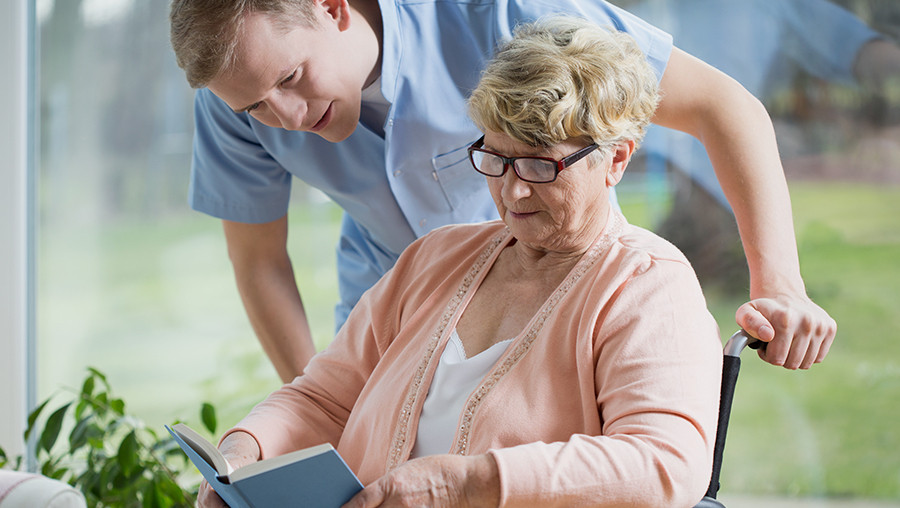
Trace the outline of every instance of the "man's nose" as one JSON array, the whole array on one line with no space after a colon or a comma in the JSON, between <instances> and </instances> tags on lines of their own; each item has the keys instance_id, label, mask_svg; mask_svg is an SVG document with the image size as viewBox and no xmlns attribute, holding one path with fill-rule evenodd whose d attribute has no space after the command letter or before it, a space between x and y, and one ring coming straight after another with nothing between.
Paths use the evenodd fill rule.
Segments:
<instances>
[{"instance_id":1,"label":"man's nose","mask_svg":"<svg viewBox=\"0 0 900 508\"><path fill-rule=\"evenodd\" d=\"M305 101L298 97L288 95L280 94L270 98L266 104L278 120L282 128L289 130L303 130L303 121L306 115L307 110L307 106Z\"/></svg>"}]
</instances>

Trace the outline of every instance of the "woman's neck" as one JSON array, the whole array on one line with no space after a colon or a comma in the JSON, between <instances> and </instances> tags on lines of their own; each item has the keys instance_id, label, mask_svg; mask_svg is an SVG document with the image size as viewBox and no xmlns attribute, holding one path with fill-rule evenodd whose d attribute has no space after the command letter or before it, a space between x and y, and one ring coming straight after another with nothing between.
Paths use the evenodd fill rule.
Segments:
<instances>
[{"instance_id":1,"label":"woman's neck","mask_svg":"<svg viewBox=\"0 0 900 508\"><path fill-rule=\"evenodd\" d=\"M515 239L508 246L520 266L525 270L564 270L571 269L577 262L596 242L606 229L613 213L611 207L607 207L604 213L598 213L584 221L584 227L569 235L561 235L550 245L535 245Z\"/></svg>"}]
</instances>

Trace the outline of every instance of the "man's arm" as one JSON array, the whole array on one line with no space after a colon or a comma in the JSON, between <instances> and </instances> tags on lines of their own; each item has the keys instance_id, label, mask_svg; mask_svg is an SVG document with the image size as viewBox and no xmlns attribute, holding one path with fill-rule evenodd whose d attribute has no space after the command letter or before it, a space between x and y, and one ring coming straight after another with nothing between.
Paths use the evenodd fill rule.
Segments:
<instances>
[{"instance_id":1,"label":"man's arm","mask_svg":"<svg viewBox=\"0 0 900 508\"><path fill-rule=\"evenodd\" d=\"M280 379L286 383L302 373L308 361L316 353L309 326L286 247L288 226L287 215L272 222L261 224L249 224L227 221L223 221L226 240L239 291L250 322L264 350L275 367Z\"/></svg>"},{"instance_id":2,"label":"man's arm","mask_svg":"<svg viewBox=\"0 0 900 508\"><path fill-rule=\"evenodd\" d=\"M875 39L862 46L855 60L853 70L854 75L865 90L881 95L886 95L888 89L886 85L892 81L900 81L900 46L891 41L884 39Z\"/></svg>"},{"instance_id":3,"label":"man's arm","mask_svg":"<svg viewBox=\"0 0 900 508\"><path fill-rule=\"evenodd\" d=\"M719 71L682 51L675 48L661 81L662 99L654 123L690 133L704 144L723 190L734 211L750 271L750 301L739 308L736 314L736 322L752 335L770 343L759 355L770 363L788 368L807 368L824 359L834 338L836 327L834 320L807 296L800 272L789 194L777 147L773 126L764 106L738 83Z\"/></svg>"}]
</instances>

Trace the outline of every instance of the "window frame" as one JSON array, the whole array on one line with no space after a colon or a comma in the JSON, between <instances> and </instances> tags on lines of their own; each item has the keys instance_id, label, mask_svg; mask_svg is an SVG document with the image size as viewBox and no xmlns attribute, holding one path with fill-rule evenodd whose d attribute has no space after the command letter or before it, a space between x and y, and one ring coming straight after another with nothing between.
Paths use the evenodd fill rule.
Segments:
<instances>
[{"instance_id":1,"label":"window frame","mask_svg":"<svg viewBox=\"0 0 900 508\"><path fill-rule=\"evenodd\" d=\"M33 0L11 0L0 4L0 57L0 67L9 70L0 77L0 118L0 180L8 184L0 187L0 351L4 352L0 357L0 402L0 444L11 458L25 453L26 447L22 439L29 412L34 408L36 391L34 327L34 244L34 157L35 137L34 124L35 44L34 35L35 6Z\"/></svg>"}]
</instances>

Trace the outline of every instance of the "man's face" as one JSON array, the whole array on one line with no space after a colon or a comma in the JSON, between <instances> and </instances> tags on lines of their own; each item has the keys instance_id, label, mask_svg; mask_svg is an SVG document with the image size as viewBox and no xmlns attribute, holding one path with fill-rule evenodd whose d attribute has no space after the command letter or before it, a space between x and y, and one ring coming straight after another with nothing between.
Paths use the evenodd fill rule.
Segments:
<instances>
[{"instance_id":1,"label":"man's face","mask_svg":"<svg viewBox=\"0 0 900 508\"><path fill-rule=\"evenodd\" d=\"M299 26L286 33L276 27L265 14L255 13L248 14L238 46L234 65L209 83L208 88L237 112L246 111L265 125L292 130L313 132L332 142L339 142L347 138L355 129L359 119L362 89L373 64L364 62L359 54L368 52L352 50L349 41L355 40L322 8L318 13L319 24L315 27Z\"/></svg>"}]
</instances>

